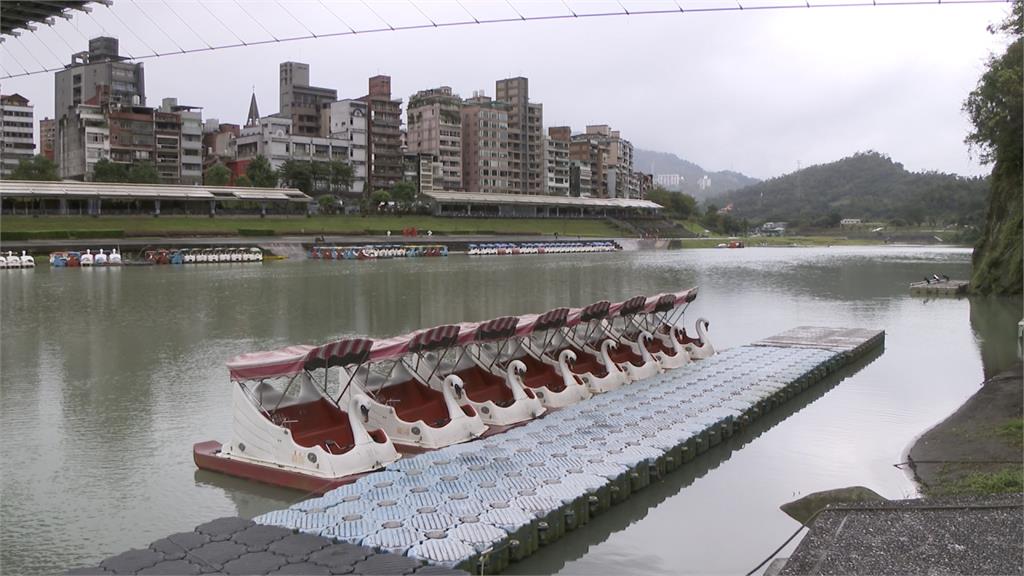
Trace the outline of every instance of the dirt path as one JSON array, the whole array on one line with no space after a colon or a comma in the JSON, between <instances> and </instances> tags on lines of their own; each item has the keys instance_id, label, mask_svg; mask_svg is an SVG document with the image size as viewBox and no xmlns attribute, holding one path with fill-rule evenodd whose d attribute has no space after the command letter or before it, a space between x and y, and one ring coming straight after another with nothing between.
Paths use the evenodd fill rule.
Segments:
<instances>
[{"instance_id":1,"label":"dirt path","mask_svg":"<svg viewBox=\"0 0 1024 576\"><path fill-rule=\"evenodd\" d=\"M1007 491L998 489L1002 486L1011 487L1020 484L1022 475L1022 447L1024 436L1020 426L1024 410L1024 381L1021 363L1017 363L1013 368L986 381L980 390L951 416L924 434L910 450L909 457L914 476L926 495L941 495L968 492Z\"/></svg>"}]
</instances>

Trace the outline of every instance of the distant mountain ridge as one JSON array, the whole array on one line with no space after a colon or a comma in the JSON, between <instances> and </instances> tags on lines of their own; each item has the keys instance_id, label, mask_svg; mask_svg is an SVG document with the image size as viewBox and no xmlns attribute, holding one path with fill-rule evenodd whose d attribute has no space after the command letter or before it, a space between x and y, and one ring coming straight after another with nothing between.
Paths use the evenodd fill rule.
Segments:
<instances>
[{"instance_id":1,"label":"distant mountain ridge","mask_svg":"<svg viewBox=\"0 0 1024 576\"><path fill-rule=\"evenodd\" d=\"M710 172L695 163L679 158L676 154L634 148L634 169L645 173L660 174L678 174L684 178L678 187L666 187L671 190L684 192L700 199L704 199L757 183L759 180L734 171L727 171ZM710 179L710 186L703 191L698 184L705 175Z\"/></svg>"},{"instance_id":2,"label":"distant mountain ridge","mask_svg":"<svg viewBox=\"0 0 1024 576\"><path fill-rule=\"evenodd\" d=\"M731 203L733 217L755 220L811 223L822 218L837 217L876 221L904 220L908 223L981 223L990 184L986 178L961 176L934 172L911 172L885 154L869 150L834 162L812 166L740 189L719 195L714 201L720 207Z\"/></svg>"}]
</instances>

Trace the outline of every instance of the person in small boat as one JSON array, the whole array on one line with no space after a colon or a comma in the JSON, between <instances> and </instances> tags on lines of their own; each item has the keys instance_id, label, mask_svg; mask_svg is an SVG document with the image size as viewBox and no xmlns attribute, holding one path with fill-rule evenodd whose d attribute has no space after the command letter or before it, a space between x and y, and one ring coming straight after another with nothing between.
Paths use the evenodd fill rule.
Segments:
<instances>
[{"instance_id":1,"label":"person in small boat","mask_svg":"<svg viewBox=\"0 0 1024 576\"><path fill-rule=\"evenodd\" d=\"M926 276L924 279L927 284L931 284L932 283L932 279Z\"/></svg>"},{"instance_id":2,"label":"person in small boat","mask_svg":"<svg viewBox=\"0 0 1024 576\"><path fill-rule=\"evenodd\" d=\"M937 274L933 274L932 277L933 280L937 282L941 281L942 280Z\"/></svg>"}]
</instances>

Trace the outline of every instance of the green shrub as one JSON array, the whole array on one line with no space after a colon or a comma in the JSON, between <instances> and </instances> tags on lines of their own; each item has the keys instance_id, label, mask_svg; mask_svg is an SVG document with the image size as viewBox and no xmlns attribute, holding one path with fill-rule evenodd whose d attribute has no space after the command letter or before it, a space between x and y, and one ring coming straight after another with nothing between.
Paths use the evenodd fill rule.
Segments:
<instances>
[{"instance_id":1,"label":"green shrub","mask_svg":"<svg viewBox=\"0 0 1024 576\"><path fill-rule=\"evenodd\" d=\"M275 235L275 231L271 229L260 229L238 228L237 231L239 236L271 236Z\"/></svg>"}]
</instances>

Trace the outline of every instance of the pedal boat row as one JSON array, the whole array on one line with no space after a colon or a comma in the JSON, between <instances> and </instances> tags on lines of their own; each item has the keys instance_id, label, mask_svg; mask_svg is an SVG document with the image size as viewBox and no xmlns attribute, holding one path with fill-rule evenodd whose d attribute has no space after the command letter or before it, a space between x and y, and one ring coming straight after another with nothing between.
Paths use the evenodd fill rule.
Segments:
<instances>
[{"instance_id":1,"label":"pedal boat row","mask_svg":"<svg viewBox=\"0 0 1024 576\"><path fill-rule=\"evenodd\" d=\"M697 320L697 339L675 324L698 292L694 289L650 297L638 296L617 304L601 301L581 309L558 308L540 315L498 318L486 322L445 325L386 340L343 339L320 346L292 346L280 350L240 355L228 362L233 398L233 433L227 446L213 440L194 445L194 460L199 468L320 494L396 461L402 455L431 450L501 432L558 409L713 354L705 319Z\"/></svg>"},{"instance_id":2,"label":"pedal boat row","mask_svg":"<svg viewBox=\"0 0 1024 576\"><path fill-rule=\"evenodd\" d=\"M368 246L312 246L309 256L312 259L335 260L357 260L380 259L410 257L439 257L448 256L448 248L444 245L372 245Z\"/></svg>"},{"instance_id":3,"label":"pedal boat row","mask_svg":"<svg viewBox=\"0 0 1024 576\"><path fill-rule=\"evenodd\" d=\"M8 251L6 256L0 255L0 269L33 268L35 267L35 259L31 256L27 255L26 251L22 251L21 256L15 255L12 251Z\"/></svg>"},{"instance_id":4,"label":"pedal boat row","mask_svg":"<svg viewBox=\"0 0 1024 576\"><path fill-rule=\"evenodd\" d=\"M248 248L210 248L178 249L158 249L148 250L143 253L144 262L160 265L173 265L199 263L263 262L264 256L262 250L256 246Z\"/></svg>"},{"instance_id":5,"label":"pedal boat row","mask_svg":"<svg viewBox=\"0 0 1024 576\"><path fill-rule=\"evenodd\" d=\"M551 254L610 252L616 251L618 248L614 243L606 241L591 241L587 242L550 242L528 243L498 243L470 244L467 254L471 256L502 255Z\"/></svg>"},{"instance_id":6,"label":"pedal boat row","mask_svg":"<svg viewBox=\"0 0 1024 576\"><path fill-rule=\"evenodd\" d=\"M95 255L90 248L83 253L78 251L55 252L50 254L49 259L51 267L87 267L118 266L122 265L122 256L116 249L112 249L108 255L102 248Z\"/></svg>"}]
</instances>

